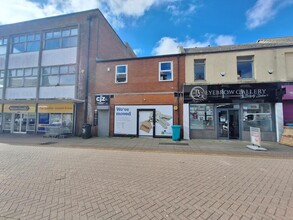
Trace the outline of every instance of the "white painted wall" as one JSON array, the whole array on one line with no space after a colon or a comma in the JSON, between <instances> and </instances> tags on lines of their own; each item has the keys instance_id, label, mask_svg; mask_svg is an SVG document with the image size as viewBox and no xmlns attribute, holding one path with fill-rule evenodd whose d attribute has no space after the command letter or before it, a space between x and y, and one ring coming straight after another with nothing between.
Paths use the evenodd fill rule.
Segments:
<instances>
[{"instance_id":1,"label":"white painted wall","mask_svg":"<svg viewBox=\"0 0 293 220\"><path fill-rule=\"evenodd\" d=\"M42 66L65 65L68 64L72 64L76 63L77 52L77 48L63 48L65 49L47 50L43 51L42 58Z\"/></svg>"},{"instance_id":2,"label":"white painted wall","mask_svg":"<svg viewBox=\"0 0 293 220\"><path fill-rule=\"evenodd\" d=\"M38 62L39 52L27 52L29 53L11 54L9 56L9 62L8 67L9 69L22 68L36 67L38 66Z\"/></svg>"},{"instance_id":3,"label":"white painted wall","mask_svg":"<svg viewBox=\"0 0 293 220\"><path fill-rule=\"evenodd\" d=\"M281 140L281 139L283 132L283 107L282 103L276 103L275 106L275 114L276 128L277 142L280 142Z\"/></svg>"},{"instance_id":4,"label":"white painted wall","mask_svg":"<svg viewBox=\"0 0 293 220\"><path fill-rule=\"evenodd\" d=\"M68 98L72 99L75 98L75 86L56 86L52 87L40 87L40 89L39 98L43 99L54 98L64 98L68 99Z\"/></svg>"},{"instance_id":5,"label":"white painted wall","mask_svg":"<svg viewBox=\"0 0 293 220\"><path fill-rule=\"evenodd\" d=\"M183 107L183 139L187 139L188 140L190 139L189 126L189 104L184 104Z\"/></svg>"},{"instance_id":6,"label":"white painted wall","mask_svg":"<svg viewBox=\"0 0 293 220\"><path fill-rule=\"evenodd\" d=\"M29 87L27 88L7 88L6 91L6 99L35 99L36 97L36 87Z\"/></svg>"},{"instance_id":7,"label":"white painted wall","mask_svg":"<svg viewBox=\"0 0 293 220\"><path fill-rule=\"evenodd\" d=\"M5 68L5 62L6 58L5 60L6 55L0 55L0 70L4 70Z\"/></svg>"}]
</instances>

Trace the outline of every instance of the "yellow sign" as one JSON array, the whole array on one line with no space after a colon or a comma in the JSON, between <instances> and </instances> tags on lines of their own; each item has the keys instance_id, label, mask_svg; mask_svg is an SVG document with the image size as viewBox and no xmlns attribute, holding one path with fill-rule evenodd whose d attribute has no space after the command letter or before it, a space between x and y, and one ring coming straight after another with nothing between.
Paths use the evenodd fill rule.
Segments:
<instances>
[{"instance_id":1,"label":"yellow sign","mask_svg":"<svg viewBox=\"0 0 293 220\"><path fill-rule=\"evenodd\" d=\"M4 104L4 112L6 113L21 112L25 113L26 112L31 113L35 113L36 111L36 105L34 104Z\"/></svg>"},{"instance_id":2,"label":"yellow sign","mask_svg":"<svg viewBox=\"0 0 293 220\"><path fill-rule=\"evenodd\" d=\"M50 104L39 104L38 107L38 113L73 113L73 104L71 103L52 103Z\"/></svg>"}]
</instances>

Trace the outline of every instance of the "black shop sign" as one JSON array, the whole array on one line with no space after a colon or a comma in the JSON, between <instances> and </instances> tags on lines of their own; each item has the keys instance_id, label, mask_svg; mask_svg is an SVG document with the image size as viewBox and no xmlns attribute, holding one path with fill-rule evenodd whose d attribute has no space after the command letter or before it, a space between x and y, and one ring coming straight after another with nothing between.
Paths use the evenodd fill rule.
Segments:
<instances>
[{"instance_id":1,"label":"black shop sign","mask_svg":"<svg viewBox=\"0 0 293 220\"><path fill-rule=\"evenodd\" d=\"M110 95L96 95L95 97L95 101L96 105L109 105L110 101Z\"/></svg>"},{"instance_id":2,"label":"black shop sign","mask_svg":"<svg viewBox=\"0 0 293 220\"><path fill-rule=\"evenodd\" d=\"M184 85L184 102L187 103L230 103L234 102L238 100L253 102L253 101L260 102L276 102L282 99L282 91L281 86L277 83L256 83L254 84L237 84L215 85Z\"/></svg>"}]
</instances>

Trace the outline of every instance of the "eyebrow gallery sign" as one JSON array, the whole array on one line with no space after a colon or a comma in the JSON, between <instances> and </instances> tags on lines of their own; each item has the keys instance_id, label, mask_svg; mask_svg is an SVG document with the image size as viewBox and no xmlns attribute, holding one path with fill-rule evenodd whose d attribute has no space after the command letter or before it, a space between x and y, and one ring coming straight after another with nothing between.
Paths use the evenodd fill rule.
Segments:
<instances>
[{"instance_id":1,"label":"eyebrow gallery sign","mask_svg":"<svg viewBox=\"0 0 293 220\"><path fill-rule=\"evenodd\" d=\"M275 102L279 100L279 96L278 92L281 87L276 83L257 83L253 84L237 84L215 85L184 85L184 102L187 103L191 102L195 103L214 102L233 102L233 100L261 100L269 102Z\"/></svg>"}]
</instances>

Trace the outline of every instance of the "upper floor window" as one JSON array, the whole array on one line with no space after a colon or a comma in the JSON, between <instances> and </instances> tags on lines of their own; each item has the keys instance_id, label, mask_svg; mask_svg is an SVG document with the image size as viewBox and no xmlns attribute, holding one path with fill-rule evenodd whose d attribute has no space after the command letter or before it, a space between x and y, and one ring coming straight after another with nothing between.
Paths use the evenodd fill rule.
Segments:
<instances>
[{"instance_id":1,"label":"upper floor window","mask_svg":"<svg viewBox=\"0 0 293 220\"><path fill-rule=\"evenodd\" d=\"M195 82L197 80L205 80L205 60L203 59L199 59L201 60L194 60L194 78Z\"/></svg>"},{"instance_id":2,"label":"upper floor window","mask_svg":"<svg viewBox=\"0 0 293 220\"><path fill-rule=\"evenodd\" d=\"M5 54L6 54L7 48L7 38L0 38L0 55Z\"/></svg>"},{"instance_id":3,"label":"upper floor window","mask_svg":"<svg viewBox=\"0 0 293 220\"><path fill-rule=\"evenodd\" d=\"M21 68L17 69L13 69L9 70L9 72L7 82L7 86L10 87L36 87L38 83L37 84L38 72L38 68Z\"/></svg>"},{"instance_id":4,"label":"upper floor window","mask_svg":"<svg viewBox=\"0 0 293 220\"><path fill-rule=\"evenodd\" d=\"M117 67L116 65L115 76L115 83L127 83L127 65L118 65Z\"/></svg>"},{"instance_id":5,"label":"upper floor window","mask_svg":"<svg viewBox=\"0 0 293 220\"><path fill-rule=\"evenodd\" d=\"M39 51L40 47L40 43L41 35L37 33L38 34L26 34L14 36L12 39L12 47L11 52L14 53L19 53L28 52Z\"/></svg>"},{"instance_id":6,"label":"upper floor window","mask_svg":"<svg viewBox=\"0 0 293 220\"><path fill-rule=\"evenodd\" d=\"M42 86L48 86L67 85L75 85L76 66L74 65L63 65L61 66L51 66L42 68L42 72L41 83Z\"/></svg>"},{"instance_id":7,"label":"upper floor window","mask_svg":"<svg viewBox=\"0 0 293 220\"><path fill-rule=\"evenodd\" d=\"M159 81L172 81L173 79L173 63L170 61L166 62L160 62L159 65Z\"/></svg>"},{"instance_id":8,"label":"upper floor window","mask_svg":"<svg viewBox=\"0 0 293 220\"><path fill-rule=\"evenodd\" d=\"M4 82L5 71L4 70L0 70L0 88L3 88Z\"/></svg>"},{"instance_id":9,"label":"upper floor window","mask_svg":"<svg viewBox=\"0 0 293 220\"><path fill-rule=\"evenodd\" d=\"M77 28L68 28L66 29L50 31L45 33L44 48L46 50L50 49L67 48L72 47L76 47L78 43L78 32Z\"/></svg>"},{"instance_id":10,"label":"upper floor window","mask_svg":"<svg viewBox=\"0 0 293 220\"><path fill-rule=\"evenodd\" d=\"M240 56L242 57L237 57L237 73L238 79L252 79L253 77L253 56Z\"/></svg>"}]
</instances>

